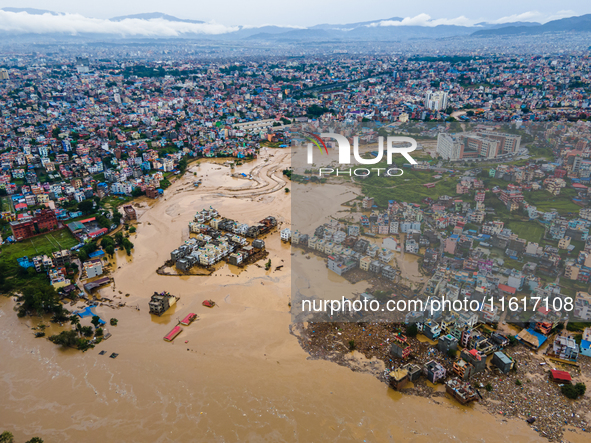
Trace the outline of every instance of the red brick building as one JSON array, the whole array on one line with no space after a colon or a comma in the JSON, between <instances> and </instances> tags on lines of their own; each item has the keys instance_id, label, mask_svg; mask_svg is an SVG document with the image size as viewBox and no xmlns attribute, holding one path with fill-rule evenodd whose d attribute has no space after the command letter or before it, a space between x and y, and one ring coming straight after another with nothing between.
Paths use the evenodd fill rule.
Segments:
<instances>
[{"instance_id":1,"label":"red brick building","mask_svg":"<svg viewBox=\"0 0 591 443\"><path fill-rule=\"evenodd\" d=\"M147 186L146 191L145 190L147 197L152 198L157 198L159 194L155 187L151 186Z\"/></svg>"},{"instance_id":2,"label":"red brick building","mask_svg":"<svg viewBox=\"0 0 591 443\"><path fill-rule=\"evenodd\" d=\"M41 212L34 216L23 219L24 220L14 221L10 223L14 239L18 241L34 236L43 232L51 231L57 229L58 225L58 221L54 212L50 210L44 209Z\"/></svg>"}]
</instances>

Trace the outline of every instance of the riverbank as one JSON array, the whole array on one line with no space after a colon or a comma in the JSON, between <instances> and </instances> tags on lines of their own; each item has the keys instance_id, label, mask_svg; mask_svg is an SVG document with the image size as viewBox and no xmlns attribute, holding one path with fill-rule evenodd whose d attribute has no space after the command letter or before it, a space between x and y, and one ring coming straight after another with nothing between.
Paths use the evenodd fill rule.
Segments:
<instances>
[{"instance_id":1,"label":"riverbank","mask_svg":"<svg viewBox=\"0 0 591 443\"><path fill-rule=\"evenodd\" d=\"M138 229L132 240L135 246L131 257L118 253L112 262L114 285L99 290L102 297L127 303L120 310L100 305L94 310L103 318L117 317L119 325L110 328L113 337L84 353L58 347L34 336L30 327L38 325L38 318L18 318L13 311L13 299L0 298L0 354L10 357L0 359L0 390L5 394L0 406L0 428L12 431L19 442L38 434L47 442L108 441L255 441L260 440L309 441L441 441L510 440L523 442L544 441L523 422L492 416L472 407L459 407L454 401L400 395L370 375L309 356L291 332L290 296L291 290L291 248L274 233L264 240L274 266L268 271L253 265L243 270L226 264L209 276L162 277L155 272L174 247L189 236L187 225L197 210L212 205L225 216L253 223L271 214L279 219L278 230L291 224L291 196L276 182L289 161L286 151L271 150L262 158L234 169L249 174L257 165L266 188L249 197L247 188L235 192L225 188L230 167L204 165L193 166L155 201L139 201ZM147 304L152 292L166 290L181 297L176 305L160 317L149 316ZM172 345L161 339L188 312L195 312L200 318L180 334ZM199 188L188 186L194 179L193 172L204 181ZM201 305L204 299L213 299L217 306L211 310ZM320 195L318 204L339 205ZM117 359L107 358L113 352L120 354Z\"/></svg>"}]
</instances>

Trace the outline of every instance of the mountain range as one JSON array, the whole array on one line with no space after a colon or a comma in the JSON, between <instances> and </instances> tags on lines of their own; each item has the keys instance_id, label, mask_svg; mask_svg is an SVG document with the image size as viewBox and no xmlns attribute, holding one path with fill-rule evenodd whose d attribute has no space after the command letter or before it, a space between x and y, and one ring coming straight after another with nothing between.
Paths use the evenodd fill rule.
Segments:
<instances>
[{"instance_id":1,"label":"mountain range","mask_svg":"<svg viewBox=\"0 0 591 443\"><path fill-rule=\"evenodd\" d=\"M483 22L470 26L450 24L436 24L442 21L421 20L405 19L399 17L344 24L320 24L304 28L268 25L259 27L245 26L229 26L196 20L180 18L160 12L144 13L114 17L107 20L86 18L82 16L32 8L2 8L0 11L10 12L0 24L0 35L9 36L45 34L53 37L66 36L95 36L99 35L116 37L179 38L204 38L220 40L243 40L277 42L307 42L320 41L335 42L358 41L396 41L414 39L431 39L467 36L483 37L520 34L529 35L560 32L591 32L591 14L554 20L543 24L532 22L492 23ZM47 15L48 27L39 27L39 16L33 20L31 16Z\"/></svg>"}]
</instances>

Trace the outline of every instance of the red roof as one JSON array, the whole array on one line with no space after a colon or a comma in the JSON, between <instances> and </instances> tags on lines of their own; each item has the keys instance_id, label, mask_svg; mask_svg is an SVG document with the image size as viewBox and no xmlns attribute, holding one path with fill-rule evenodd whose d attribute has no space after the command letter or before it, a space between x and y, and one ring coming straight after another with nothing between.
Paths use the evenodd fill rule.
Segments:
<instances>
[{"instance_id":1,"label":"red roof","mask_svg":"<svg viewBox=\"0 0 591 443\"><path fill-rule=\"evenodd\" d=\"M164 340L168 341L172 341L182 330L183 329L179 326L175 326L164 338Z\"/></svg>"},{"instance_id":2,"label":"red roof","mask_svg":"<svg viewBox=\"0 0 591 443\"><path fill-rule=\"evenodd\" d=\"M498 287L499 290L505 292L512 294L515 294L516 290L515 288L503 284L499 284Z\"/></svg>"},{"instance_id":3,"label":"red roof","mask_svg":"<svg viewBox=\"0 0 591 443\"><path fill-rule=\"evenodd\" d=\"M197 314L191 313L190 312L183 320L182 319L180 323L184 325L188 325L195 319L196 315Z\"/></svg>"},{"instance_id":4,"label":"red roof","mask_svg":"<svg viewBox=\"0 0 591 443\"><path fill-rule=\"evenodd\" d=\"M540 307L538 310L538 312L544 315L548 314L550 311L550 310L544 307Z\"/></svg>"},{"instance_id":5,"label":"red roof","mask_svg":"<svg viewBox=\"0 0 591 443\"><path fill-rule=\"evenodd\" d=\"M560 370L551 370L551 372L553 379L557 380L566 381L572 381L571 375L568 372Z\"/></svg>"}]
</instances>

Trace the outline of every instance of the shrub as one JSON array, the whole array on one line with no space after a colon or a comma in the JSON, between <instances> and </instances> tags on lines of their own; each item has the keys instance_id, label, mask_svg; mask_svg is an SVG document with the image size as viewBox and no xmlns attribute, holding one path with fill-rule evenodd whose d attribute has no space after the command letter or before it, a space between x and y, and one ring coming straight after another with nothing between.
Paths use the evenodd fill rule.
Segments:
<instances>
[{"instance_id":1,"label":"shrub","mask_svg":"<svg viewBox=\"0 0 591 443\"><path fill-rule=\"evenodd\" d=\"M487 383L485 387L486 391L491 392L493 389L493 387L491 383Z\"/></svg>"},{"instance_id":2,"label":"shrub","mask_svg":"<svg viewBox=\"0 0 591 443\"><path fill-rule=\"evenodd\" d=\"M584 395L586 391L586 385L581 382L574 385L571 384L563 385L561 389L562 393L567 397L571 399L576 399L580 396Z\"/></svg>"},{"instance_id":3,"label":"shrub","mask_svg":"<svg viewBox=\"0 0 591 443\"><path fill-rule=\"evenodd\" d=\"M352 352L353 351L356 349L356 345L354 340L351 340L347 343L349 344L349 348Z\"/></svg>"},{"instance_id":4,"label":"shrub","mask_svg":"<svg viewBox=\"0 0 591 443\"><path fill-rule=\"evenodd\" d=\"M415 337L418 333L418 329L416 325L417 324L411 324L406 327L405 335L408 337Z\"/></svg>"}]
</instances>

